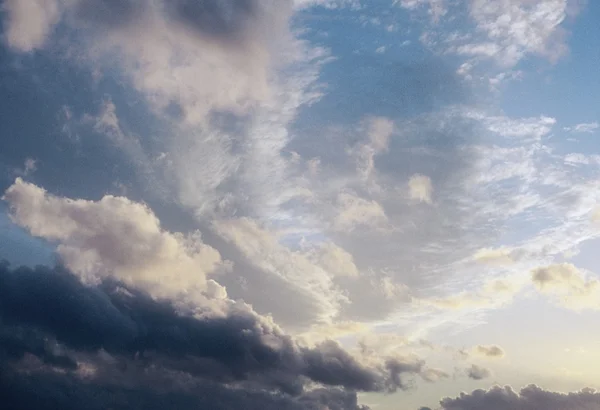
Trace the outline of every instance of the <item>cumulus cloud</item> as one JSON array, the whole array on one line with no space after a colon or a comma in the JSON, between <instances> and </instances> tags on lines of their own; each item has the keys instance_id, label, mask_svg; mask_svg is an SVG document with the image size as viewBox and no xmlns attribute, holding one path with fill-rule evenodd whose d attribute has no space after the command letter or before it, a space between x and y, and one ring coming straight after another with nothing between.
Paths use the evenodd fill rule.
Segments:
<instances>
[{"instance_id":1,"label":"cumulus cloud","mask_svg":"<svg viewBox=\"0 0 600 410\"><path fill-rule=\"evenodd\" d=\"M153 388L176 397L184 393L193 394L189 399L199 403L212 399L217 405L224 397L207 398L193 391L205 392L210 386L232 400L244 396L248 406L260 404L263 393L277 396L284 403L295 404L298 409L313 409L312 401L321 401L325 405L335 397L356 402L356 391L393 391L406 387L409 379L423 371L424 361L371 356L368 361L361 361L330 340L320 342L311 347L300 346L269 318L257 315L249 306L242 303L233 304L225 315L217 317L198 316L191 310L176 309L171 302L155 300L142 291L110 278L95 286L84 285L79 278L62 268L11 268L3 263L0 267L0 363L3 369L0 377L10 377L11 383L26 383L37 378L41 383L32 393L35 398L54 385L44 378L50 374L58 385L85 384L84 397L90 398L95 389L126 388L140 393ZM114 398L105 397L107 403L119 404ZM129 403L133 396L125 395L122 399ZM24 396L18 396L18 403L28 399ZM322 388L315 390L311 388L315 383Z\"/></svg>"},{"instance_id":2,"label":"cumulus cloud","mask_svg":"<svg viewBox=\"0 0 600 410\"><path fill-rule=\"evenodd\" d=\"M466 373L468 377L474 380L482 380L491 376L491 373L489 369L474 364L466 370Z\"/></svg>"},{"instance_id":3,"label":"cumulus cloud","mask_svg":"<svg viewBox=\"0 0 600 410\"><path fill-rule=\"evenodd\" d=\"M564 393L549 391L532 384L516 392L509 386L502 387L496 386L488 390L476 390L469 394L463 392L458 398L445 398L441 400L441 410L536 410L540 409L551 410L560 410L564 409L575 410L591 410L600 407L600 394L593 389L587 388L578 392Z\"/></svg>"},{"instance_id":4,"label":"cumulus cloud","mask_svg":"<svg viewBox=\"0 0 600 410\"><path fill-rule=\"evenodd\" d=\"M420 202L431 203L432 201L433 186L430 178L426 176L418 174L414 174L416 175L411 176L408 183L409 187L409 194L411 199L415 200Z\"/></svg>"},{"instance_id":5,"label":"cumulus cloud","mask_svg":"<svg viewBox=\"0 0 600 410\"><path fill-rule=\"evenodd\" d=\"M202 242L200 232L184 235L163 230L158 219L146 205L134 202L124 197L105 196L98 201L77 200L51 195L40 187L17 178L14 184L6 190L3 198L9 205L14 222L27 229L32 235L58 243L57 252L65 266L86 281L96 281L111 277L144 289L157 297L177 298L182 297L199 300L209 291L219 292L207 276L216 272L224 266L218 251Z\"/></svg>"},{"instance_id":6,"label":"cumulus cloud","mask_svg":"<svg viewBox=\"0 0 600 410\"><path fill-rule=\"evenodd\" d=\"M566 307L577 310L588 309L600 310L600 279L585 273L572 264L568 263L563 263L537 268L532 271L531 276L534 286L542 293L547 294L555 299L557 302Z\"/></svg>"},{"instance_id":7,"label":"cumulus cloud","mask_svg":"<svg viewBox=\"0 0 600 410\"><path fill-rule=\"evenodd\" d=\"M503 349L499 346L495 345L478 345L473 348L473 352L478 355L489 358L500 358L504 357L505 353Z\"/></svg>"},{"instance_id":8,"label":"cumulus cloud","mask_svg":"<svg viewBox=\"0 0 600 410\"><path fill-rule=\"evenodd\" d=\"M8 0L3 3L2 7L8 16L5 39L9 46L23 52L29 52L44 45L51 32L60 19L62 10L62 3L57 0Z\"/></svg>"},{"instance_id":9,"label":"cumulus cloud","mask_svg":"<svg viewBox=\"0 0 600 410\"><path fill-rule=\"evenodd\" d=\"M102 68L105 63L117 63L140 91L147 94L156 107L166 109L174 104L180 107L184 118L193 122L202 121L213 109L243 112L254 102L266 99L269 94L268 78L273 40L286 38L287 21L292 9L292 1L272 3L261 1L234 0L197 3L185 1L153 2L126 1L122 2L98 2L86 0L52 1L25 0L8 2L6 6L9 25L7 40L10 45L22 51L29 51L42 47L53 28L61 21L74 30L83 29L82 52L96 65Z\"/></svg>"}]
</instances>

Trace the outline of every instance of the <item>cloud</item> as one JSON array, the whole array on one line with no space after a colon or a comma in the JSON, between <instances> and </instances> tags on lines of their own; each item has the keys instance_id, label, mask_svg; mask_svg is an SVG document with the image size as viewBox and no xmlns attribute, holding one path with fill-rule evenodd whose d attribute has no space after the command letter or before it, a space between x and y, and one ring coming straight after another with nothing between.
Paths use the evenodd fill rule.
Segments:
<instances>
[{"instance_id":1,"label":"cloud","mask_svg":"<svg viewBox=\"0 0 600 410\"><path fill-rule=\"evenodd\" d=\"M338 231L351 232L358 228L376 229L381 227L388 221L384 210L380 204L374 200L367 200L349 192L344 192L338 195L337 202L339 211L333 222L333 228Z\"/></svg>"},{"instance_id":2,"label":"cloud","mask_svg":"<svg viewBox=\"0 0 600 410\"><path fill-rule=\"evenodd\" d=\"M596 131L600 126L599 122L592 122L588 123L580 123L575 125L571 127L564 127L564 130L567 131L578 133L592 133Z\"/></svg>"},{"instance_id":3,"label":"cloud","mask_svg":"<svg viewBox=\"0 0 600 410\"><path fill-rule=\"evenodd\" d=\"M315 259L315 253L306 254L300 251L294 251L280 243L276 235L261 226L254 220L247 218L213 221L214 231L228 242L234 245L246 258L246 262L259 269L260 280L267 289L275 289L279 295L270 295L270 313L276 315L284 310L282 306L287 305L292 309L296 325L306 325L315 321L328 323L338 314L342 304L346 303L347 299L333 281L334 276L339 275L340 270L345 270L345 266L333 266L334 272L326 270L335 259L339 258L352 269L352 261L348 254L337 248L333 248L325 244L324 252ZM254 303L256 297L263 297L258 293L245 295L248 303ZM298 312L298 307L304 311Z\"/></svg>"},{"instance_id":4,"label":"cloud","mask_svg":"<svg viewBox=\"0 0 600 410\"><path fill-rule=\"evenodd\" d=\"M308 255L310 259L331 274L337 277L356 277L360 274L355 264L352 255L332 242L324 242L313 247L312 249L308 250Z\"/></svg>"},{"instance_id":5,"label":"cloud","mask_svg":"<svg viewBox=\"0 0 600 410\"><path fill-rule=\"evenodd\" d=\"M253 393L269 393L299 406L293 408L311 408L312 401L327 400L330 394L344 400L356 399L355 391L393 391L407 387L405 378L419 374L425 364L421 361L407 361L397 358L370 357L368 362L359 360L330 339L309 347L300 346L269 318L257 315L249 306L235 302L223 316L213 317L198 315L192 310L183 310L166 301L157 301L143 292L112 279L105 279L96 286L85 285L74 275L63 268L11 268L4 263L0 267L0 359L3 371L0 377L11 375L12 383L21 383L40 378L43 383L37 390L39 395L53 386L45 377L49 376L60 385L82 383L92 390L85 395L93 395L93 390L125 388L142 393L154 388L161 392L178 396L184 392L203 391L212 386L234 399L238 397L231 389L244 394L249 404L261 400ZM200 394L190 398L199 403L209 399ZM322 390L312 390L311 386L316 383Z\"/></svg>"},{"instance_id":6,"label":"cloud","mask_svg":"<svg viewBox=\"0 0 600 410\"><path fill-rule=\"evenodd\" d=\"M514 263L515 261L512 256L513 249L502 247L500 248L483 248L478 250L473 256L476 261L487 264L498 265L509 265Z\"/></svg>"},{"instance_id":7,"label":"cloud","mask_svg":"<svg viewBox=\"0 0 600 410\"><path fill-rule=\"evenodd\" d=\"M230 0L223 2L212 0L201 5L183 0L150 2L129 1L121 2L98 2L87 0L75 0L66 2L27 0L7 2L9 27L7 41L12 46L24 52L43 47L53 27L62 22L71 30L85 30L79 40L80 51L98 68L107 68L106 63L116 64L140 91L146 94L154 105L161 110L177 105L181 108L183 117L191 122L203 121L212 109L245 112L253 102L264 100L269 94L268 76L274 39L283 40L287 35L287 20L292 10L292 1L277 5L251 0Z\"/></svg>"},{"instance_id":8,"label":"cloud","mask_svg":"<svg viewBox=\"0 0 600 410\"><path fill-rule=\"evenodd\" d=\"M500 358L504 357L505 353L503 349L499 346L495 345L478 345L473 348L473 352L478 355L489 358Z\"/></svg>"},{"instance_id":9,"label":"cloud","mask_svg":"<svg viewBox=\"0 0 600 410\"><path fill-rule=\"evenodd\" d=\"M534 285L540 292L550 296L563 306L576 310L591 309L596 310L600 309L600 279L587 275L572 264L568 263L561 263L538 268L534 269L531 273L531 278Z\"/></svg>"},{"instance_id":10,"label":"cloud","mask_svg":"<svg viewBox=\"0 0 600 410\"><path fill-rule=\"evenodd\" d=\"M532 384L516 392L509 386L502 387L496 386L488 390L475 390L471 394L463 393L458 398L445 398L441 400L441 410L536 410L540 409L549 410L560 410L564 409L575 410L591 410L600 407L600 394L593 389L586 388L578 392L564 393L552 392Z\"/></svg>"},{"instance_id":11,"label":"cloud","mask_svg":"<svg viewBox=\"0 0 600 410\"><path fill-rule=\"evenodd\" d=\"M431 180L429 177L422 175L416 174L411 176L408 183L409 187L409 194L411 199L421 202L430 203L432 202L432 198L433 188Z\"/></svg>"},{"instance_id":12,"label":"cloud","mask_svg":"<svg viewBox=\"0 0 600 410\"><path fill-rule=\"evenodd\" d=\"M488 309L501 306L512 301L515 295L519 293L527 283L519 277L506 277L508 278L489 279L477 288L470 291L462 291L456 294L445 297L422 299L417 302L427 306L432 306L439 309L481 309L479 308Z\"/></svg>"},{"instance_id":13,"label":"cloud","mask_svg":"<svg viewBox=\"0 0 600 410\"><path fill-rule=\"evenodd\" d=\"M57 252L65 266L86 281L96 281L111 277L145 290L157 297L166 297L172 299L183 298L200 304L208 291L220 292L207 277L224 266L218 251L202 242L200 232L195 232L185 235L164 231L155 215L146 205L134 202L124 197L105 196L98 201L77 200L51 195L41 188L17 178L14 184L6 190L3 198L9 205L14 222L25 228L34 236L58 243Z\"/></svg>"},{"instance_id":14,"label":"cloud","mask_svg":"<svg viewBox=\"0 0 600 410\"><path fill-rule=\"evenodd\" d=\"M547 0L535 2L525 0L509 1L475 0L469 3L469 12L476 25L477 30L484 35L485 41L462 46L469 49L462 52L474 55L480 55L493 58L500 64L506 67L511 67L515 65L527 54L536 54L555 60L565 54L567 49L561 24L567 15L567 0Z\"/></svg>"},{"instance_id":15,"label":"cloud","mask_svg":"<svg viewBox=\"0 0 600 410\"><path fill-rule=\"evenodd\" d=\"M466 370L466 373L469 378L475 380L482 380L491 376L491 371L486 368L474 364Z\"/></svg>"},{"instance_id":16,"label":"cloud","mask_svg":"<svg viewBox=\"0 0 600 410\"><path fill-rule=\"evenodd\" d=\"M8 0L3 3L2 7L8 16L6 26L5 41L10 47L23 52L29 52L44 45L48 37L55 26L61 18L62 6L61 2L57 0Z\"/></svg>"}]
</instances>

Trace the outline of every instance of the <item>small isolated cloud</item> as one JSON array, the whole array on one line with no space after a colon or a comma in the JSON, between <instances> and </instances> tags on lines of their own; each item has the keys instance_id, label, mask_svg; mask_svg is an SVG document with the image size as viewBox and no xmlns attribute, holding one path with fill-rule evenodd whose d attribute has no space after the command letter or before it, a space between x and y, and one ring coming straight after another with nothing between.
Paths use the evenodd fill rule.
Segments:
<instances>
[{"instance_id":1,"label":"small isolated cloud","mask_svg":"<svg viewBox=\"0 0 600 410\"><path fill-rule=\"evenodd\" d=\"M442 370L433 368L429 368L422 371L421 374L422 379L428 382L435 382L440 381L440 380L449 378L450 376L448 373Z\"/></svg>"},{"instance_id":2,"label":"small isolated cloud","mask_svg":"<svg viewBox=\"0 0 600 410\"><path fill-rule=\"evenodd\" d=\"M409 188L409 195L411 199L416 201L423 202L430 204L432 201L433 186L430 178L424 175L419 174L415 174L410 177L408 184Z\"/></svg>"},{"instance_id":3,"label":"small isolated cloud","mask_svg":"<svg viewBox=\"0 0 600 410\"><path fill-rule=\"evenodd\" d=\"M482 380L487 378L491 376L491 373L489 369L474 364L466 370L466 373L469 378L475 380Z\"/></svg>"},{"instance_id":4,"label":"small isolated cloud","mask_svg":"<svg viewBox=\"0 0 600 410\"><path fill-rule=\"evenodd\" d=\"M600 394L593 389L587 388L577 392L563 393L545 390L538 386L532 384L516 392L509 386L502 387L496 386L488 390L476 390L469 394L463 392L459 397L453 398L448 397L440 400L441 410L558 410L592 410L600 408Z\"/></svg>"},{"instance_id":5,"label":"small isolated cloud","mask_svg":"<svg viewBox=\"0 0 600 410\"><path fill-rule=\"evenodd\" d=\"M576 310L592 309L596 310L600 309L600 279L585 273L572 264L568 263L561 263L538 268L534 269L531 273L531 278L534 285L540 292L549 295L560 304L568 308Z\"/></svg>"},{"instance_id":6,"label":"small isolated cloud","mask_svg":"<svg viewBox=\"0 0 600 410\"><path fill-rule=\"evenodd\" d=\"M22 168L19 168L14 171L16 175L23 176L27 176L37 171L37 160L36 160L32 158L26 158L26 160L25 160Z\"/></svg>"},{"instance_id":7,"label":"small isolated cloud","mask_svg":"<svg viewBox=\"0 0 600 410\"><path fill-rule=\"evenodd\" d=\"M580 123L575 125L571 127L564 127L564 130L567 131L578 133L592 133L599 129L600 128L600 124L597 122L592 122L590 123Z\"/></svg>"},{"instance_id":8,"label":"small isolated cloud","mask_svg":"<svg viewBox=\"0 0 600 410\"><path fill-rule=\"evenodd\" d=\"M478 345L473 348L473 352L474 354L488 358L500 358L504 357L505 353L503 349L499 346L495 345Z\"/></svg>"}]
</instances>

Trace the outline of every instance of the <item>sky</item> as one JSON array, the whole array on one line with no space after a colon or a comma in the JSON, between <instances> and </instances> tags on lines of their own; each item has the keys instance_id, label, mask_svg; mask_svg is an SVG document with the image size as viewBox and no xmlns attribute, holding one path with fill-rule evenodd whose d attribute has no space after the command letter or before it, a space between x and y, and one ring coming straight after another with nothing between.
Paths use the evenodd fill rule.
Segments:
<instances>
[{"instance_id":1,"label":"sky","mask_svg":"<svg viewBox=\"0 0 600 410\"><path fill-rule=\"evenodd\" d=\"M2 0L0 6L0 401L5 409L60 409L495 410L590 410L600 408L600 256L600 75L600 2L568 0Z\"/></svg>"}]
</instances>

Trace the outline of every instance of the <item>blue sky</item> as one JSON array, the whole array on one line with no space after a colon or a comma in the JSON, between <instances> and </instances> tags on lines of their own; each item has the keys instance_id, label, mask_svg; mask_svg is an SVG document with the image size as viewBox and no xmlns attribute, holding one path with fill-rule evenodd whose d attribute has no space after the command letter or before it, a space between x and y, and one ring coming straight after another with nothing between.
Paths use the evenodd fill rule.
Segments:
<instances>
[{"instance_id":1,"label":"blue sky","mask_svg":"<svg viewBox=\"0 0 600 410\"><path fill-rule=\"evenodd\" d=\"M600 235L600 76L599 3L579 0L204 0L3 0L0 9L0 260L0 334L1 394L20 408L45 408L55 402L63 408L202 408L442 410L594 409L600 407L599 362L600 267L596 250ZM78 392L66 402L60 391Z\"/></svg>"}]
</instances>

